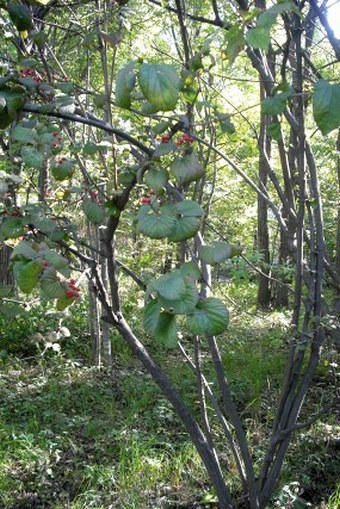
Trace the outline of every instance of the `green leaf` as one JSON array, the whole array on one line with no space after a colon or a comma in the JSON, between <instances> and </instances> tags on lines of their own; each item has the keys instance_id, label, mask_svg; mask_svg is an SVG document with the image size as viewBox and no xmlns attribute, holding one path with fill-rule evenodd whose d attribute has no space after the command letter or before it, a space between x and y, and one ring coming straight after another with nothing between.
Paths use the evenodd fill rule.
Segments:
<instances>
[{"instance_id":1,"label":"green leaf","mask_svg":"<svg viewBox=\"0 0 340 509\"><path fill-rule=\"evenodd\" d=\"M165 311L171 314L176 314L187 315L193 313L195 307L197 303L199 298L197 289L191 278L187 276L188 277L184 277L185 283L185 291L184 295L180 298L175 300L170 300L159 296L157 300L158 300L164 310Z\"/></svg>"},{"instance_id":2,"label":"green leaf","mask_svg":"<svg viewBox=\"0 0 340 509\"><path fill-rule=\"evenodd\" d=\"M238 55L242 50L245 44L245 40L243 31L243 27L238 25L234 25L226 32L227 46L226 52L229 60L229 64L232 65Z\"/></svg>"},{"instance_id":3,"label":"green leaf","mask_svg":"<svg viewBox=\"0 0 340 509\"><path fill-rule=\"evenodd\" d=\"M31 144L35 144L37 140L37 133L35 129L33 128L26 128L22 126L18 125L13 129L12 134L12 136L13 140L21 142L23 142Z\"/></svg>"},{"instance_id":4,"label":"green leaf","mask_svg":"<svg viewBox=\"0 0 340 509\"><path fill-rule=\"evenodd\" d=\"M115 101L117 106L122 107L120 108L130 109L131 105L131 94L135 86L136 78L136 65L137 61L133 61L128 64L119 71L116 82Z\"/></svg>"},{"instance_id":5,"label":"green leaf","mask_svg":"<svg viewBox=\"0 0 340 509\"><path fill-rule=\"evenodd\" d=\"M61 297L59 297L56 303L56 309L59 311L63 311L75 301L75 299L68 297L65 292Z\"/></svg>"},{"instance_id":6,"label":"green leaf","mask_svg":"<svg viewBox=\"0 0 340 509\"><path fill-rule=\"evenodd\" d=\"M153 128L154 133L158 135L163 133L168 129L170 124L169 121L160 121L160 122L156 124Z\"/></svg>"},{"instance_id":7,"label":"green leaf","mask_svg":"<svg viewBox=\"0 0 340 509\"><path fill-rule=\"evenodd\" d=\"M25 146L21 148L21 156L25 164L29 167L36 169L42 169L44 162L44 157L43 153L38 150L35 147Z\"/></svg>"},{"instance_id":8,"label":"green leaf","mask_svg":"<svg viewBox=\"0 0 340 509\"><path fill-rule=\"evenodd\" d=\"M193 334L198 335L208 334L211 335L217 335L223 332L227 328L229 321L229 312L221 300L214 298L208 298L204 301L198 303L193 314L187 317L187 324L189 329Z\"/></svg>"},{"instance_id":9,"label":"green leaf","mask_svg":"<svg viewBox=\"0 0 340 509\"><path fill-rule=\"evenodd\" d=\"M48 37L46 33L42 31L40 31L32 34L30 34L30 37L36 44L40 49L44 47L44 46L47 41Z\"/></svg>"},{"instance_id":10,"label":"green leaf","mask_svg":"<svg viewBox=\"0 0 340 509\"><path fill-rule=\"evenodd\" d=\"M141 112L145 115L152 115L156 114L159 110L159 107L152 103L148 101L143 101L142 104L141 108Z\"/></svg>"},{"instance_id":11,"label":"green leaf","mask_svg":"<svg viewBox=\"0 0 340 509\"><path fill-rule=\"evenodd\" d=\"M10 302L7 302L0 304L0 314L3 314L5 317L10 318L14 318L20 315L24 314L24 312L20 305Z\"/></svg>"},{"instance_id":12,"label":"green leaf","mask_svg":"<svg viewBox=\"0 0 340 509\"><path fill-rule=\"evenodd\" d=\"M171 205L166 205L156 210L152 208L149 204L141 205L138 215L138 228L141 233L153 239L160 239L165 238L170 234L174 227L176 222L176 214L175 207Z\"/></svg>"},{"instance_id":13,"label":"green leaf","mask_svg":"<svg viewBox=\"0 0 340 509\"><path fill-rule=\"evenodd\" d=\"M278 15L288 11L293 11L300 15L298 8L290 0L279 2L263 12L259 16L257 22L256 27L248 31L246 35L246 39L249 45L256 49L262 49L266 51L268 50L270 43L270 31L274 23L276 22Z\"/></svg>"},{"instance_id":14,"label":"green leaf","mask_svg":"<svg viewBox=\"0 0 340 509\"><path fill-rule=\"evenodd\" d=\"M325 135L340 126L340 84L331 84L324 80L320 80L315 84L313 98L313 110L314 118L322 134Z\"/></svg>"},{"instance_id":15,"label":"green leaf","mask_svg":"<svg viewBox=\"0 0 340 509\"><path fill-rule=\"evenodd\" d=\"M32 261L28 262L16 262L13 268L15 277L18 285L20 289L23 293L31 293L38 283L42 269L41 263L36 261Z\"/></svg>"},{"instance_id":16,"label":"green leaf","mask_svg":"<svg viewBox=\"0 0 340 509\"><path fill-rule=\"evenodd\" d=\"M97 153L98 151L97 145L94 143L89 142L85 144L82 150L85 155L93 155Z\"/></svg>"},{"instance_id":17,"label":"green leaf","mask_svg":"<svg viewBox=\"0 0 340 509\"><path fill-rule=\"evenodd\" d=\"M280 122L272 122L269 127L269 133L271 137L275 140L279 140L281 133L281 127Z\"/></svg>"},{"instance_id":18,"label":"green leaf","mask_svg":"<svg viewBox=\"0 0 340 509\"><path fill-rule=\"evenodd\" d=\"M157 158L161 157L170 153L176 149L176 145L172 142L170 141L166 143L159 143L156 148L153 155L156 159Z\"/></svg>"},{"instance_id":19,"label":"green leaf","mask_svg":"<svg viewBox=\"0 0 340 509\"><path fill-rule=\"evenodd\" d=\"M69 273L70 272L69 267L69 263L67 259L55 251L49 250L45 251L40 252L44 259L48 264L52 266L58 271L64 275ZM65 269L67 269L66 271L65 273Z\"/></svg>"},{"instance_id":20,"label":"green leaf","mask_svg":"<svg viewBox=\"0 0 340 509\"><path fill-rule=\"evenodd\" d=\"M262 103L262 110L264 114L273 115L277 115L281 113L285 110L286 104L287 99L292 96L292 90L288 90L281 93L277 94L272 97L267 97Z\"/></svg>"},{"instance_id":21,"label":"green leaf","mask_svg":"<svg viewBox=\"0 0 340 509\"><path fill-rule=\"evenodd\" d=\"M226 132L229 134L233 134L235 131L235 127L234 125L230 119L230 115L226 113L221 113L217 112L216 115L220 123L221 130L224 134Z\"/></svg>"},{"instance_id":22,"label":"green leaf","mask_svg":"<svg viewBox=\"0 0 340 509\"><path fill-rule=\"evenodd\" d=\"M45 298L53 300L61 297L65 294L65 290L57 278L56 270L52 268L48 268L44 270L41 280L41 290Z\"/></svg>"},{"instance_id":23,"label":"green leaf","mask_svg":"<svg viewBox=\"0 0 340 509\"><path fill-rule=\"evenodd\" d=\"M174 227L172 231L168 237L169 241L174 242L180 242L188 239L194 236L198 231L200 227L200 220L204 213L203 209L199 205L197 202L190 200L186 200L176 204L177 220Z\"/></svg>"},{"instance_id":24,"label":"green leaf","mask_svg":"<svg viewBox=\"0 0 340 509\"><path fill-rule=\"evenodd\" d=\"M196 154L193 152L188 154L181 158L177 159L172 163L171 167L171 171L174 176L179 184L184 185L197 180L201 178L204 173L204 169L201 165Z\"/></svg>"},{"instance_id":25,"label":"green leaf","mask_svg":"<svg viewBox=\"0 0 340 509\"><path fill-rule=\"evenodd\" d=\"M6 297L7 297L12 293L13 289L14 288L10 285L8 285L0 284L0 299Z\"/></svg>"},{"instance_id":26,"label":"green leaf","mask_svg":"<svg viewBox=\"0 0 340 509\"><path fill-rule=\"evenodd\" d=\"M82 207L85 214L89 222L93 223L94 224L102 224L105 218L105 209L102 207L95 201L91 199L85 198Z\"/></svg>"},{"instance_id":27,"label":"green leaf","mask_svg":"<svg viewBox=\"0 0 340 509\"><path fill-rule=\"evenodd\" d=\"M30 11L25 5L20 4L10 3L7 7L8 12L13 23L20 32L30 30L32 26L32 19Z\"/></svg>"},{"instance_id":28,"label":"green leaf","mask_svg":"<svg viewBox=\"0 0 340 509\"><path fill-rule=\"evenodd\" d=\"M23 235L25 231L24 224L22 218L18 217L7 217L3 222L0 229L1 233L5 239L13 238L17 238Z\"/></svg>"},{"instance_id":29,"label":"green leaf","mask_svg":"<svg viewBox=\"0 0 340 509\"><path fill-rule=\"evenodd\" d=\"M195 262L191 261L183 264L180 268L181 273L185 278L185 276L189 277L194 280L198 280L201 276L201 274L200 270Z\"/></svg>"},{"instance_id":30,"label":"green leaf","mask_svg":"<svg viewBox=\"0 0 340 509\"><path fill-rule=\"evenodd\" d=\"M159 169L149 169L146 174L144 178L144 182L152 189L157 193L162 190L168 181L169 176L167 170L161 168Z\"/></svg>"},{"instance_id":31,"label":"green leaf","mask_svg":"<svg viewBox=\"0 0 340 509\"><path fill-rule=\"evenodd\" d=\"M29 240L22 240L16 245L11 254L11 260L13 260L17 257L23 256L27 259L31 259L32 260L38 258L39 258L39 256L38 252L34 249L33 248L33 243Z\"/></svg>"},{"instance_id":32,"label":"green leaf","mask_svg":"<svg viewBox=\"0 0 340 509\"><path fill-rule=\"evenodd\" d=\"M166 64L153 64L143 63L140 68L139 73L139 81L143 94L148 101L160 110L165 111L175 110L178 98L180 83L179 77L174 67Z\"/></svg>"},{"instance_id":33,"label":"green leaf","mask_svg":"<svg viewBox=\"0 0 340 509\"><path fill-rule=\"evenodd\" d=\"M157 291L160 296L168 300L177 300L185 296L186 290L186 284L183 276L179 270L176 270L171 273L166 274L151 283L150 287L152 291Z\"/></svg>"},{"instance_id":34,"label":"green leaf","mask_svg":"<svg viewBox=\"0 0 340 509\"><path fill-rule=\"evenodd\" d=\"M54 164L51 170L52 174L57 181L62 181L68 179L72 177L75 169L74 166L75 162L71 160L67 160Z\"/></svg>"},{"instance_id":35,"label":"green leaf","mask_svg":"<svg viewBox=\"0 0 340 509\"><path fill-rule=\"evenodd\" d=\"M203 62L202 60L203 56L201 52L196 52L193 56L189 61L189 67L192 72L197 72L198 70L203 68Z\"/></svg>"},{"instance_id":36,"label":"green leaf","mask_svg":"<svg viewBox=\"0 0 340 509\"><path fill-rule=\"evenodd\" d=\"M25 98L23 92L15 91L8 87L3 87L0 91L0 97L3 105L4 100L7 106L1 110L0 117L0 129L3 129L7 127L15 117L18 110L20 110L25 103Z\"/></svg>"},{"instance_id":37,"label":"green leaf","mask_svg":"<svg viewBox=\"0 0 340 509\"><path fill-rule=\"evenodd\" d=\"M170 347L175 347L177 344L177 329L175 315L160 311L160 307L157 301L150 301L145 308L144 313L144 327L147 333L155 338L158 342Z\"/></svg>"},{"instance_id":38,"label":"green leaf","mask_svg":"<svg viewBox=\"0 0 340 509\"><path fill-rule=\"evenodd\" d=\"M216 241L209 245L200 246L199 251L199 256L202 261L208 264L213 265L221 262L231 257L232 255L232 246L225 242Z\"/></svg>"},{"instance_id":39,"label":"green leaf","mask_svg":"<svg viewBox=\"0 0 340 509\"><path fill-rule=\"evenodd\" d=\"M145 307L144 310L143 325L145 330L149 335L153 336L157 328L159 318L161 311L161 307L159 303L156 299L152 299L154 300L149 301Z\"/></svg>"},{"instance_id":40,"label":"green leaf","mask_svg":"<svg viewBox=\"0 0 340 509\"><path fill-rule=\"evenodd\" d=\"M259 26L261 27L256 27L249 30L246 34L246 40L250 46L256 49L261 49L267 51L269 47L270 43L270 28Z\"/></svg>"}]
</instances>

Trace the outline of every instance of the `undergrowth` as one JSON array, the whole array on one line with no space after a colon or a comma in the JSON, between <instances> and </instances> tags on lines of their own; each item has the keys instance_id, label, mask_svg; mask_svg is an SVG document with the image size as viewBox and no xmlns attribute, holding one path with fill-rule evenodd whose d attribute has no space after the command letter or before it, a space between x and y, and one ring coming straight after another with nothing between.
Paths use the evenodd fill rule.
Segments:
<instances>
[{"instance_id":1,"label":"undergrowth","mask_svg":"<svg viewBox=\"0 0 340 509\"><path fill-rule=\"evenodd\" d=\"M57 315L47 323L42 309L38 309L28 320L3 327L0 384L0 507L4 509L88 509L135 509L216 508L216 499L197 454L171 407L150 378L131 355L119 336L113 334L114 365L111 371L89 367L90 344L86 344L86 307L80 306L74 315L60 325ZM256 469L263 456L264 449L273 419L287 352L288 316L283 312L262 313L254 310L254 294L240 292L232 286L227 295L233 319L228 332L218 340L237 406L245 423ZM337 458L340 431L335 415L322 415L310 429L303 429L296 437L289 451L279 487L271 508L303 508L338 509L340 493L336 485L340 473ZM176 350L167 353L165 363L163 350L155 344L150 344L153 355L164 364L166 370L198 418L199 412L195 387L195 376ZM37 344L20 347L20 343L38 331L47 334L63 325L68 327L72 335L61 343L61 351L48 350L42 355L43 348ZM320 409L323 395L332 382L328 372L332 360L326 356L320 371L320 379L308 398L307 409L314 413ZM203 365L206 376L216 383L209 357L203 344ZM233 464L226 469L226 479L236 496L240 488L233 474ZM184 335L182 342L188 353L192 355L190 339ZM224 444L221 437L217 446L222 453L222 466L227 466L223 459ZM246 298L248 304L246 314L238 311ZM217 436L222 436L217 422L211 421ZM134 314L137 328L139 318ZM226 293L222 285L218 291Z\"/></svg>"}]
</instances>

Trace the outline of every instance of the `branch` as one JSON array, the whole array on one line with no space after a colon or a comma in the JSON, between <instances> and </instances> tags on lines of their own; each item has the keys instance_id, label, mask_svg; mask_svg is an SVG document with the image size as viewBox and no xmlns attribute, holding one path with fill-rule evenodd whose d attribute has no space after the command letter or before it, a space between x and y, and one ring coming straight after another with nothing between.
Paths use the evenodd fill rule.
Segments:
<instances>
[{"instance_id":1,"label":"branch","mask_svg":"<svg viewBox=\"0 0 340 509\"><path fill-rule=\"evenodd\" d=\"M320 8L315 0L310 0L310 3L313 8L317 14L319 18L321 23L325 30L329 41L333 49L338 60L339 62L340 60L340 39L336 38L332 29L330 25L326 14Z\"/></svg>"},{"instance_id":2,"label":"branch","mask_svg":"<svg viewBox=\"0 0 340 509\"><path fill-rule=\"evenodd\" d=\"M76 114L61 113L56 111L48 112L41 111L40 106L28 104L21 110L25 112L44 115L70 121L84 124L96 127L108 133L117 135L117 138L128 142L132 145L138 147L139 149L150 157L152 156L154 151L139 141L123 131L114 127L99 119L93 118L93 116L88 115L87 117L83 116L84 112L80 109L76 108Z\"/></svg>"},{"instance_id":3,"label":"branch","mask_svg":"<svg viewBox=\"0 0 340 509\"><path fill-rule=\"evenodd\" d=\"M212 25L217 27L230 29L229 28L233 25L231 23L225 22L220 19L214 19L214 20L200 16L198 16L186 13L186 15L189 19L203 23ZM176 13L178 16L178 10L169 6L165 6L164 9L170 12ZM156 0L149 0L149 2L160 7L163 7L161 2L160 2Z\"/></svg>"}]
</instances>

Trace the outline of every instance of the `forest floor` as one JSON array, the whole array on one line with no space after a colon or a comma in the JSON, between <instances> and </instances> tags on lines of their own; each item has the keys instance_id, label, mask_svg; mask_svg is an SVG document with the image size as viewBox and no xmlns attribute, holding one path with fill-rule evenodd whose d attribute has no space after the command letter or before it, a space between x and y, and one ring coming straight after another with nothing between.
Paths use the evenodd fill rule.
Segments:
<instances>
[{"instance_id":1,"label":"forest floor","mask_svg":"<svg viewBox=\"0 0 340 509\"><path fill-rule=\"evenodd\" d=\"M58 353L49 348L42 356L33 345L23 354L2 350L0 360L0 509L114 509L216 509L216 500L198 456L172 409L150 378L130 355L118 336L113 337L114 365L112 370L91 368L87 349L78 345L87 341L80 322L69 325L72 335ZM235 314L228 332L219 342L237 406L246 424L254 458L260 459L271 424L287 351L288 316L281 312L262 313L255 310L249 304L247 313ZM339 463L340 427L333 411L319 418L311 428L301 431L292 443L272 508L303 508L336 509L340 508ZM191 407L197 411L197 400L192 373L175 350L165 357L166 370ZM303 418L320 410L325 396L333 387L332 368L334 351L328 349L313 388L306 403ZM17 322L11 333L9 324L4 339L19 337L24 325ZM43 312L34 323L26 324L31 333L42 328ZM238 493L239 486L230 472L227 480L234 493ZM165 356L161 349L155 346L153 354L160 360ZM184 338L183 342L190 352L190 343ZM207 360L205 369L209 376L210 365Z\"/></svg>"}]
</instances>

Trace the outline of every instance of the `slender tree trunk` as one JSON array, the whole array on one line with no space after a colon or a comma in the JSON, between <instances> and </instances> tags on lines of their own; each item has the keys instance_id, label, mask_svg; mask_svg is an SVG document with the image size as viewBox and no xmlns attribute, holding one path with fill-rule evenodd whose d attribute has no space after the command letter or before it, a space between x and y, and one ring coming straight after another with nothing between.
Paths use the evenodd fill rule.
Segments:
<instances>
[{"instance_id":1,"label":"slender tree trunk","mask_svg":"<svg viewBox=\"0 0 340 509\"><path fill-rule=\"evenodd\" d=\"M263 308L268 308L271 300L271 292L269 276L270 251L269 244L268 215L268 206L266 201L258 194L257 203L257 219L258 223L257 230L257 247L261 254L263 263L262 272L258 276L258 284L257 305ZM269 117L261 112L260 125L260 130L258 143L259 149L259 186L262 190L266 189L268 176L267 169L267 159L270 153L270 140L268 132L269 122ZM260 88L260 96L262 102L265 97L265 91L262 82Z\"/></svg>"},{"instance_id":2,"label":"slender tree trunk","mask_svg":"<svg viewBox=\"0 0 340 509\"><path fill-rule=\"evenodd\" d=\"M340 278L340 204L338 204L337 226L336 241L336 249L335 268L337 276ZM339 197L340 195L340 131L339 129L336 148L337 150L337 171L338 185ZM335 301L335 311L340 313L340 295L338 291Z\"/></svg>"},{"instance_id":3,"label":"slender tree trunk","mask_svg":"<svg viewBox=\"0 0 340 509\"><path fill-rule=\"evenodd\" d=\"M14 285L14 279L13 272L12 270L8 270L8 267L12 250L13 249L5 244L1 247L0 252L0 284L10 285Z\"/></svg>"}]
</instances>

